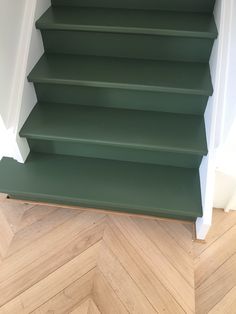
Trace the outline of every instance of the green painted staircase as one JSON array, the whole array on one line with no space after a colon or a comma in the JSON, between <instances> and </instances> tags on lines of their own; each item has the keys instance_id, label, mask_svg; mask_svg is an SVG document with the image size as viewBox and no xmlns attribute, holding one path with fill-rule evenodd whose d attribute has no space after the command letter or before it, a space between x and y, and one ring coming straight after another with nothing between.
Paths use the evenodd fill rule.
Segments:
<instances>
[{"instance_id":1,"label":"green painted staircase","mask_svg":"<svg viewBox=\"0 0 236 314\"><path fill-rule=\"evenodd\" d=\"M53 0L52 5L35 24L41 32L46 51L27 78L34 84L38 101L20 132L20 136L27 138L31 152L24 165L5 157L0 164L0 191L8 194L13 198L83 206L177 219L194 220L202 214L199 168L203 156L207 154L207 147L204 120L204 113L208 99L213 93L208 62L217 31L213 16L214 0L72 0Z\"/></svg>"}]
</instances>

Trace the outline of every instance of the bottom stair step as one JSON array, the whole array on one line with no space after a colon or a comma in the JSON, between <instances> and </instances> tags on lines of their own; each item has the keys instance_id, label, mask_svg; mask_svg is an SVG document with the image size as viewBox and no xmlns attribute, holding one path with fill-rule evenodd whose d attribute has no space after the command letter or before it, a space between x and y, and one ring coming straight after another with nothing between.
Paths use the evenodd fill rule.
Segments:
<instances>
[{"instance_id":1,"label":"bottom stair step","mask_svg":"<svg viewBox=\"0 0 236 314\"><path fill-rule=\"evenodd\" d=\"M101 159L75 157L60 155L51 155L47 154L31 153L25 164L21 164L9 158L4 158L0 163L0 192L6 193L15 198L38 201L58 203L68 205L75 205L112 210L136 214L140 214L178 219L193 220L202 215L200 189L198 169L192 169L126 162Z\"/></svg>"}]
</instances>

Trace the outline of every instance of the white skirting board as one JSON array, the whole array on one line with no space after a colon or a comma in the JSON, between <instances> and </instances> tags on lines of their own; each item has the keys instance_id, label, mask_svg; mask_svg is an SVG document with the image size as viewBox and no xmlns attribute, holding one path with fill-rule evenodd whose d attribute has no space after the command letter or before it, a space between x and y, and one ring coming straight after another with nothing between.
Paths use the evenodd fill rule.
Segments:
<instances>
[{"instance_id":1,"label":"white skirting board","mask_svg":"<svg viewBox=\"0 0 236 314\"><path fill-rule=\"evenodd\" d=\"M224 209L227 213L231 210L236 210L236 176L225 173L217 169L216 174L215 186L214 195L214 207Z\"/></svg>"}]
</instances>

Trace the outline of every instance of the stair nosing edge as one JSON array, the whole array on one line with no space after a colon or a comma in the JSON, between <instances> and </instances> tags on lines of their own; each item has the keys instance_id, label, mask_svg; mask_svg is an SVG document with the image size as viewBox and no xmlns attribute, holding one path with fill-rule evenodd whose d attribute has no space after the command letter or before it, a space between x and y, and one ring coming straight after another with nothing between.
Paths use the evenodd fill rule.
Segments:
<instances>
[{"instance_id":1,"label":"stair nosing edge","mask_svg":"<svg viewBox=\"0 0 236 314\"><path fill-rule=\"evenodd\" d=\"M195 150L180 148L173 148L166 146L156 146L132 144L119 143L106 141L92 140L86 140L74 138L75 139L58 136L50 136L34 135L27 132L21 131L20 132L20 137L26 138L34 140L52 141L67 142L81 144L88 144L101 145L121 148L126 149L142 150L146 151L155 152L160 152L185 154L202 156L206 156L208 152L208 150Z\"/></svg>"},{"instance_id":2,"label":"stair nosing edge","mask_svg":"<svg viewBox=\"0 0 236 314\"><path fill-rule=\"evenodd\" d=\"M36 22L36 28L40 30L46 30L69 31L80 31L95 32L118 33L123 33L149 35L177 37L197 38L208 39L217 39L217 32L191 31L175 30L167 29L161 29L136 27L104 26L80 25L53 24L48 24L40 22Z\"/></svg>"},{"instance_id":3,"label":"stair nosing edge","mask_svg":"<svg viewBox=\"0 0 236 314\"><path fill-rule=\"evenodd\" d=\"M38 78L32 77L29 73L28 80L29 82L41 84L54 84L58 85L79 86L95 87L102 88L112 88L116 89L137 90L141 91L160 92L170 93L185 94L195 95L208 96L212 96L213 92L213 87L209 90L191 89L168 87L147 85L127 84L108 82L100 82L80 80L74 80L52 79Z\"/></svg>"}]
</instances>

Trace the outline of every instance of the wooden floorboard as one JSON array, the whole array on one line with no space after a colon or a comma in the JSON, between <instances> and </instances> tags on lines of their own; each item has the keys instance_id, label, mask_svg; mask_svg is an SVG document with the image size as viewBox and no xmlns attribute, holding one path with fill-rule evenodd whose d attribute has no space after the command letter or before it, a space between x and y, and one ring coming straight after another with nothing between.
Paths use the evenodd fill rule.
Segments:
<instances>
[{"instance_id":1,"label":"wooden floorboard","mask_svg":"<svg viewBox=\"0 0 236 314\"><path fill-rule=\"evenodd\" d=\"M213 313L226 314L224 313L235 314L236 312L236 299L236 228L236 212L224 213L224 211L219 209L214 209L213 226L211 229L204 245L198 243L194 243L195 263L195 277L196 311L197 314Z\"/></svg>"},{"instance_id":2,"label":"wooden floorboard","mask_svg":"<svg viewBox=\"0 0 236 314\"><path fill-rule=\"evenodd\" d=\"M110 213L74 208L17 202L0 197L0 314L39 314L54 313L125 314L130 313L139 314L165 313L169 314L188 313L207 314L205 313L236 314L236 212L225 213L221 210L215 210L212 228L205 243L193 242L193 228L189 224L124 215L114 215Z\"/></svg>"}]
</instances>

